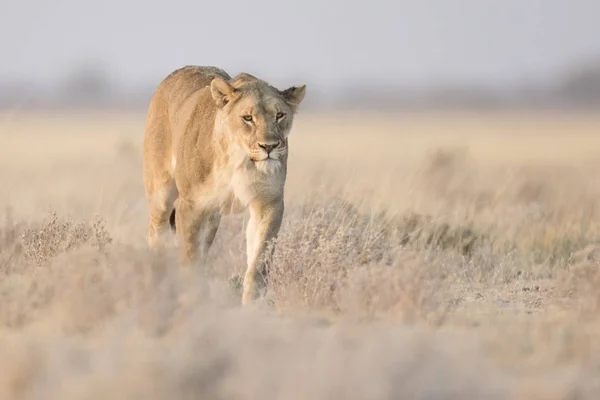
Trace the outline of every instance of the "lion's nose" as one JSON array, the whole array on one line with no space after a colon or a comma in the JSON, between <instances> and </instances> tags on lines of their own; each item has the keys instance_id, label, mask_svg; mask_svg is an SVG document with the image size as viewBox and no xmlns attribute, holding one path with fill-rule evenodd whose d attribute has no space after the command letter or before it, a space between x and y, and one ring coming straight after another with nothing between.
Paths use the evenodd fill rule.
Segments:
<instances>
[{"instance_id":1,"label":"lion's nose","mask_svg":"<svg viewBox=\"0 0 600 400\"><path fill-rule=\"evenodd\" d=\"M279 146L280 142L278 141L274 143L259 143L259 147L263 148L268 154L274 149Z\"/></svg>"}]
</instances>

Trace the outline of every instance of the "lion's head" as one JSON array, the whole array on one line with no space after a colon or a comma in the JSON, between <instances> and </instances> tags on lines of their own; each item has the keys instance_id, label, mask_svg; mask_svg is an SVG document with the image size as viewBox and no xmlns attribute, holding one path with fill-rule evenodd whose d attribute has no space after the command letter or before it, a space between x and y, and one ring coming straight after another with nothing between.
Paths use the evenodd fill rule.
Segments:
<instances>
[{"instance_id":1,"label":"lion's head","mask_svg":"<svg viewBox=\"0 0 600 400\"><path fill-rule=\"evenodd\" d=\"M217 76L211 83L211 94L217 106L217 120L221 130L228 136L230 142L243 150L247 158L252 161L259 170L268 171L278 168L287 156L288 149L287 140L297 108L305 96L305 85L291 87L283 91L277 89L267 83L248 74L241 74L229 82Z\"/></svg>"}]
</instances>

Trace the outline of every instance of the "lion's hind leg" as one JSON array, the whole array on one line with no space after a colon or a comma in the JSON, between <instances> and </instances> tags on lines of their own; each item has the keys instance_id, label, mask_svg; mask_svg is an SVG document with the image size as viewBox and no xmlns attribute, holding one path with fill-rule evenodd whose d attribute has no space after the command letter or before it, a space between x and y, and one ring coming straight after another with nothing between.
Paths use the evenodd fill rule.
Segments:
<instances>
[{"instance_id":1,"label":"lion's hind leg","mask_svg":"<svg viewBox=\"0 0 600 400\"><path fill-rule=\"evenodd\" d=\"M214 241L220 224L221 215L217 212L205 212L202 218L200 231L199 250L200 256L204 261L208 254L208 252Z\"/></svg>"},{"instance_id":2,"label":"lion's hind leg","mask_svg":"<svg viewBox=\"0 0 600 400\"><path fill-rule=\"evenodd\" d=\"M194 264L198 262L201 264L205 263L208 251L214 241L220 222L220 214L206 209L192 201L188 201L180 197L175 204L176 210L173 214L175 221L177 242L180 248L182 260L184 264Z\"/></svg>"},{"instance_id":3,"label":"lion's hind leg","mask_svg":"<svg viewBox=\"0 0 600 400\"><path fill-rule=\"evenodd\" d=\"M174 180L170 180L156 188L150 196L149 202L150 210L150 216L148 236L148 243L151 248L155 249L159 247L162 241L163 236L169 230L169 222L170 216L173 212L174 203L177 197L177 191Z\"/></svg>"},{"instance_id":4,"label":"lion's hind leg","mask_svg":"<svg viewBox=\"0 0 600 400\"><path fill-rule=\"evenodd\" d=\"M169 218L169 222L171 229L171 231L174 233L172 234L176 234L176 210L174 206L173 208Z\"/></svg>"}]
</instances>

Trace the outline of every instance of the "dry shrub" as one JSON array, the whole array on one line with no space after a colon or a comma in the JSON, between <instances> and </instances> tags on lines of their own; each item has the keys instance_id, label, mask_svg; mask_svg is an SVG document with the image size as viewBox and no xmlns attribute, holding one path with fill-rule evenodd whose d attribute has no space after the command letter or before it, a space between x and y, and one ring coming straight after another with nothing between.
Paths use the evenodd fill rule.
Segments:
<instances>
[{"instance_id":1,"label":"dry shrub","mask_svg":"<svg viewBox=\"0 0 600 400\"><path fill-rule=\"evenodd\" d=\"M362 315L395 314L402 319L414 319L415 315L423 316L434 308L427 305L433 285L442 275L434 278L429 267L422 263L417 254L435 254L443 258L447 253L468 260L478 245L485 242L484 236L467 227L452 227L448 224L436 224L431 218L414 213L398 218L387 217L383 214L364 214L347 202L336 200L320 206L315 205L297 215L292 214L279 236L273 258L269 264L269 278L270 294L279 308L287 310L301 308L339 313L353 311Z\"/></svg>"},{"instance_id":2,"label":"dry shrub","mask_svg":"<svg viewBox=\"0 0 600 400\"><path fill-rule=\"evenodd\" d=\"M382 319L400 321L404 323L415 323L425 321L438 325L444 315L437 294L441 288L442 280L438 274L415 253L407 252L399 256L392 266L373 265L350 269L340 293L340 308L344 313L357 315L369 319Z\"/></svg>"},{"instance_id":3,"label":"dry shrub","mask_svg":"<svg viewBox=\"0 0 600 400\"><path fill-rule=\"evenodd\" d=\"M224 283L208 279L197 269L181 269L175 257L164 254L154 254L123 245L111 247L110 251L102 252L90 246L84 246L61 253L29 275L19 274L8 275L4 279L1 293L3 300L0 304L0 328L23 329L33 326L45 326L69 334L80 334L94 332L119 318L130 318L135 327L149 335L163 335L179 325L178 319L184 318L199 303L207 303L210 299L211 306L237 304Z\"/></svg>"},{"instance_id":4,"label":"dry shrub","mask_svg":"<svg viewBox=\"0 0 600 400\"><path fill-rule=\"evenodd\" d=\"M485 244L489 239L488 235L478 231L467 223L462 226L453 226L446 222L436 222L434 218L429 215L424 215L412 212L409 212L395 220L396 233L400 240L400 244L407 246L415 250L452 250L457 252L468 258L472 256L477 247Z\"/></svg>"},{"instance_id":5,"label":"dry shrub","mask_svg":"<svg viewBox=\"0 0 600 400\"><path fill-rule=\"evenodd\" d=\"M417 198L431 203L429 208L437 210L433 217L423 213L405 217L407 226L434 222L433 233L420 242L440 244L447 249L449 244L464 242L463 253L468 256L483 242L492 243L496 250L496 255L515 251L524 264L546 265L549 270L564 266L571 254L581 248L600 240L600 225L594 221L600 220L596 200L600 194L595 186L590 186L588 178L583 174L580 167L552 165L535 166L531 165L517 165L492 168L470 160L465 148L435 148L426 156L414 178L413 189ZM454 219L445 218L452 215Z\"/></svg>"},{"instance_id":6,"label":"dry shrub","mask_svg":"<svg viewBox=\"0 0 600 400\"><path fill-rule=\"evenodd\" d=\"M276 300L281 306L302 305L312 308L328 308L334 310L338 309L339 297L338 290L342 279L346 277L348 268L376 262L389 265L393 258L392 244L386 240L387 236L385 223L379 218L362 215L351 204L341 201L332 201L325 206L314 207L302 218L293 218L282 231L277 241L277 250L270 266L269 281Z\"/></svg>"},{"instance_id":7,"label":"dry shrub","mask_svg":"<svg viewBox=\"0 0 600 400\"><path fill-rule=\"evenodd\" d=\"M58 218L56 212L52 212L48 218L42 223L40 227L28 229L21 234L23 251L26 258L39 264L42 264L52 259L62 252L66 252L86 244L90 244L100 251L104 251L107 245L111 243L112 239L106 230L104 222L101 218L95 217L91 224L82 222L75 224L71 221Z\"/></svg>"},{"instance_id":8,"label":"dry shrub","mask_svg":"<svg viewBox=\"0 0 600 400\"><path fill-rule=\"evenodd\" d=\"M576 252L573 252L569 260L568 269L560 275L559 284L559 289L564 297L574 298L579 304L579 311L583 313L588 318L597 319L600 308L600 245L594 244L585 247Z\"/></svg>"},{"instance_id":9,"label":"dry shrub","mask_svg":"<svg viewBox=\"0 0 600 400\"><path fill-rule=\"evenodd\" d=\"M560 169L548 167L542 168L520 168L518 177L507 188L503 196L498 199L503 203L497 206L498 212L505 216L504 222L499 224L498 231L509 237L515 246L528 261L535 264L546 264L554 268L566 265L571 254L600 239L600 225L595 222L600 216L597 210L597 194L590 190L585 180L581 179L580 171L572 171L566 167Z\"/></svg>"}]
</instances>

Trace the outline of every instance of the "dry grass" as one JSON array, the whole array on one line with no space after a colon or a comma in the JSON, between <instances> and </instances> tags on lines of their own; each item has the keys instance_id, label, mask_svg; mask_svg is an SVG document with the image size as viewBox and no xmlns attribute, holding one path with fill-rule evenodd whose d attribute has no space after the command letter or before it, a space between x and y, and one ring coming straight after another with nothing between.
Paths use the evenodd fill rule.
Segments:
<instances>
[{"instance_id":1,"label":"dry grass","mask_svg":"<svg viewBox=\"0 0 600 400\"><path fill-rule=\"evenodd\" d=\"M0 181L5 220L0 226L0 399L204 398L209 399L399 399L596 399L600 394L600 272L600 209L600 118L587 115L354 115L300 115L293 135L285 221L273 259L268 300L246 309L239 307L239 276L244 266L244 214L224 219L210 254L210 267L201 270L179 268L174 248L153 256L146 248L146 206L142 191L140 150L144 115L6 115L0 119Z\"/></svg>"}]
</instances>

